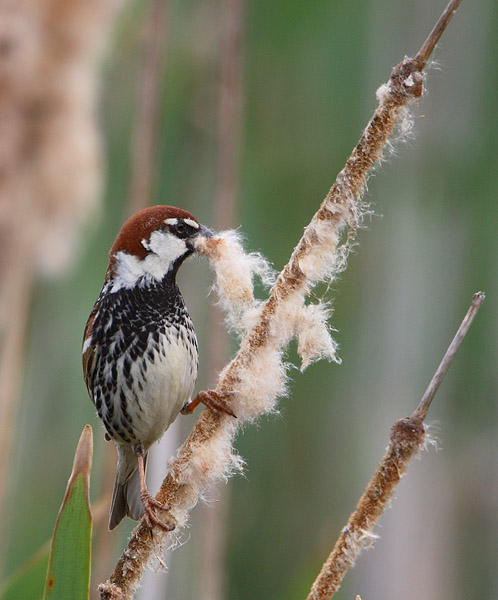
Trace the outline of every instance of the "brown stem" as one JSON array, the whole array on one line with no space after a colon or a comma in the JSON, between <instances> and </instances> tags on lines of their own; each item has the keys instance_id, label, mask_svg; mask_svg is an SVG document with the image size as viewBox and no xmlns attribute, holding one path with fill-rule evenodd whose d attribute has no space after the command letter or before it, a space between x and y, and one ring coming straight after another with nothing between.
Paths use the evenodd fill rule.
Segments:
<instances>
[{"instance_id":1,"label":"brown stem","mask_svg":"<svg viewBox=\"0 0 498 600\"><path fill-rule=\"evenodd\" d=\"M3 288L0 294L0 304L3 314L0 320L0 332L1 336L0 349L0 422L2 426L2 436L0 436L0 480L4 485L0 486L0 510L4 511L7 492L12 478L9 474L13 459L11 444L16 435L17 429L16 418L20 392L21 374L24 361L24 346L35 274L34 265L34 236L29 235L34 229L34 219L18 219L18 228L13 228L8 234L4 233L0 248L4 262L0 267ZM18 199L17 207L22 206L22 200ZM10 197L17 198L13 193ZM31 214L26 210L26 215ZM24 212L21 208L20 213Z\"/></svg>"},{"instance_id":2,"label":"brown stem","mask_svg":"<svg viewBox=\"0 0 498 600\"><path fill-rule=\"evenodd\" d=\"M228 399L234 394L243 371L247 375L256 356L267 347L276 346L284 342L278 337L278 312L288 299L303 295L320 279L322 271L310 268L309 258L323 255L332 256L337 263L341 260L340 233L348 225L353 236L362 211L361 199L370 170L381 156L387 141L404 115L408 103L422 94L421 65L412 59L406 59L393 69L389 82L379 92L379 105L355 148L295 249L288 263L281 273L260 313L258 323L244 339L236 356L223 372L216 388L217 393ZM217 477L228 472L231 461L231 443L238 428L233 418L208 411L203 411L192 431L170 466L170 471L156 497L159 502L172 506L170 516L183 523L188 513L211 482ZM161 551L166 535L154 530L152 538L149 530L141 524L135 530L108 582L100 586L102 600L119 597L125 600L131 598L142 577L145 565L153 554ZM398 465L409 459L409 450L397 442L386 467L388 473L379 477L395 480ZM376 510L372 500L376 493L374 488L364 502L372 511L372 519L376 519ZM412 437L420 437L419 429L410 422L399 426L403 429L413 430ZM251 403L252 398L238 397L239 402ZM210 444L218 444L214 455L210 453ZM225 444L224 452L220 452L220 443ZM384 497L390 497L387 489Z\"/></svg>"},{"instance_id":3,"label":"brown stem","mask_svg":"<svg viewBox=\"0 0 498 600\"><path fill-rule=\"evenodd\" d=\"M475 293L471 304L444 356L439 366L427 388L418 406L411 417L423 421L426 416L431 403L456 353L468 331L481 305L485 298L485 294L482 292Z\"/></svg>"},{"instance_id":4,"label":"brown stem","mask_svg":"<svg viewBox=\"0 0 498 600\"><path fill-rule=\"evenodd\" d=\"M313 584L307 600L329 600L338 589L346 573L354 564L361 550L367 546L376 537L371 533L374 526L392 499L396 486L405 472L411 458L418 450L424 439L424 429L422 425L409 419L402 419L393 426L391 433L391 439L386 453L364 491L354 511L349 518L334 547Z\"/></svg>"},{"instance_id":5,"label":"brown stem","mask_svg":"<svg viewBox=\"0 0 498 600\"><path fill-rule=\"evenodd\" d=\"M219 94L218 109L218 142L217 179L215 207L215 223L221 229L226 229L233 226L237 204L237 188L241 134L242 90L242 28L244 8L243 0L225 0L222 6L224 29L222 34Z\"/></svg>"},{"instance_id":6,"label":"brown stem","mask_svg":"<svg viewBox=\"0 0 498 600\"><path fill-rule=\"evenodd\" d=\"M152 200L157 160L157 140L161 76L165 57L165 53L169 4L169 0L151 0L147 10L143 27L144 40L143 55L143 66L141 74L136 125L134 136L131 183L130 188L129 213L132 214L150 204Z\"/></svg>"},{"instance_id":7,"label":"brown stem","mask_svg":"<svg viewBox=\"0 0 498 600\"><path fill-rule=\"evenodd\" d=\"M415 61L419 64L420 70L424 68L435 47L446 28L461 2L461 0L451 0L448 4L437 22L415 57Z\"/></svg>"},{"instance_id":8,"label":"brown stem","mask_svg":"<svg viewBox=\"0 0 498 600\"><path fill-rule=\"evenodd\" d=\"M484 298L484 294L480 291L474 295L472 303L420 403L412 415L396 422L392 428L389 445L386 452L339 537L334 547L313 584L307 600L329 600L339 588L346 573L354 564L359 554L375 537L372 532L375 525L391 501L396 487L406 471L411 458L421 449L425 440L425 430L423 422L431 401L468 330Z\"/></svg>"},{"instance_id":9,"label":"brown stem","mask_svg":"<svg viewBox=\"0 0 498 600\"><path fill-rule=\"evenodd\" d=\"M218 103L218 147L216 196L214 201L215 227L220 230L234 227L238 204L239 161L241 144L241 123L243 104L242 97L244 0L224 0L219 7L223 18L220 23L221 31L220 75ZM225 595L225 562L227 531L229 516L229 486L219 486L216 492L217 501L211 505L202 505L199 520L201 529L204 533L200 541L200 556L198 590L204 600L222 600ZM207 367L207 372L210 377L219 372L229 357L229 339L223 323L220 307L211 304L208 315L208 337L210 348Z\"/></svg>"}]
</instances>

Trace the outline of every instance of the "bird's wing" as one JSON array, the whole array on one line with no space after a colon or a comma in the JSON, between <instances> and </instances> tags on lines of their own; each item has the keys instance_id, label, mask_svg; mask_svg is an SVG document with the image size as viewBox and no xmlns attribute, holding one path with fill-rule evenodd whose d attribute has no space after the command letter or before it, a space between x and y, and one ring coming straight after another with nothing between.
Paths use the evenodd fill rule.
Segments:
<instances>
[{"instance_id":1,"label":"bird's wing","mask_svg":"<svg viewBox=\"0 0 498 600\"><path fill-rule=\"evenodd\" d=\"M88 319L85 330L83 341L82 361L84 378L88 392L92 402L94 402L93 393L93 386L94 372L96 364L96 359L98 346L92 341L93 324L96 314L96 308L94 308Z\"/></svg>"}]
</instances>

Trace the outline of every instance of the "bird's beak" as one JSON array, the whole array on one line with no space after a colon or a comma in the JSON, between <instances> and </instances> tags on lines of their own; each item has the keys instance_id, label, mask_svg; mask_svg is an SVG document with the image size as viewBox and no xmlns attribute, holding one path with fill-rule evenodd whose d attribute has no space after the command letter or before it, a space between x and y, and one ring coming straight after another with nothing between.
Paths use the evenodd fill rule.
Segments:
<instances>
[{"instance_id":1,"label":"bird's beak","mask_svg":"<svg viewBox=\"0 0 498 600\"><path fill-rule=\"evenodd\" d=\"M200 228L198 232L196 237L200 237L211 238L215 236L214 232L213 232L202 224L200 224Z\"/></svg>"},{"instance_id":2,"label":"bird's beak","mask_svg":"<svg viewBox=\"0 0 498 600\"><path fill-rule=\"evenodd\" d=\"M204 226L205 225L200 224L200 226L196 233L191 238L186 240L187 246L193 251L197 253L199 249L198 244L199 242L203 246L203 240L215 237L215 234L211 230Z\"/></svg>"}]
</instances>

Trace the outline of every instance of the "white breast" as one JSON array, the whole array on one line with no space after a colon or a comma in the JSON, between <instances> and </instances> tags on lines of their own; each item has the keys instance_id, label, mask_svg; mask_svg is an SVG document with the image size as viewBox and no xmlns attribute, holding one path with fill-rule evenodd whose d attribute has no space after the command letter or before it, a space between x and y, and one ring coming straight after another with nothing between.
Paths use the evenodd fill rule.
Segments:
<instances>
[{"instance_id":1,"label":"white breast","mask_svg":"<svg viewBox=\"0 0 498 600\"><path fill-rule=\"evenodd\" d=\"M197 347L187 337L185 341L175 335L162 335L158 346L153 349L153 358L146 357L131 366L132 390L123 385L128 401L128 411L133 420L134 437L147 448L161 437L177 416L183 405L191 399L197 375ZM115 404L115 410L120 411L118 400ZM117 370L122 368L122 361ZM121 395L118 389L117 398Z\"/></svg>"}]
</instances>

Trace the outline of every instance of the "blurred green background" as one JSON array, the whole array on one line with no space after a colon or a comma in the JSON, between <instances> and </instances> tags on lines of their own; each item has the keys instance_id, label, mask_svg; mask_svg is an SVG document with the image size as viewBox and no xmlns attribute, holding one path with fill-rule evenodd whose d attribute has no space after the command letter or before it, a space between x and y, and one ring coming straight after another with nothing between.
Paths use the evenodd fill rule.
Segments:
<instances>
[{"instance_id":1,"label":"blurred green background","mask_svg":"<svg viewBox=\"0 0 498 600\"><path fill-rule=\"evenodd\" d=\"M370 180L367 198L376 215L368 220L346 270L330 289L322 288L316 294L332 300L342 365L322 363L290 372L289 397L279 401L280 414L246 427L235 444L246 462L246 477L237 477L210 494L223 562L213 575L219 579L218 600L303 599L385 449L391 424L414 409L476 290L484 290L488 296L428 414L440 443L412 464L391 508L382 519L374 549L364 553L346 579L337 598L453 600L498 598L498 510L498 276L498 136L496 98L498 86L498 4L493 0L464 1L437 48L427 79L427 93L414 108L413 137L399 143ZM445 6L428 0L253 1L242 3L239 92L234 226L240 226L250 250L259 250L280 270L340 170L376 106L375 92L402 58L416 52ZM106 443L81 377L80 346L86 319L100 290L112 240L127 215L139 86L146 1L123 4L99 66L99 121L104 144L105 178L101 215L86 228L80 252L68 272L56 278L37 278L31 303L21 392L14 423L8 424L13 436L3 527L3 574L12 572L50 538L80 432L87 422L94 426L95 448L91 498L98 500L113 478L113 447ZM229 1L169 1L160 94L154 203L174 204L190 210L207 226L218 227L214 200L218 194L220 62ZM211 553L205 507L197 507L176 551L167 555L168 574L149 577L140 599L205 599L206 556ZM197 328L201 352L200 390L214 384L216 375L206 369L211 341L207 334L210 276L205 262L191 260L184 268L179 282ZM108 500L101 509L103 521L95 525L94 570L108 576L133 524L129 521L111 534L106 531ZM180 416L173 448L185 437L194 420ZM287 358L297 364L292 347Z\"/></svg>"}]
</instances>

